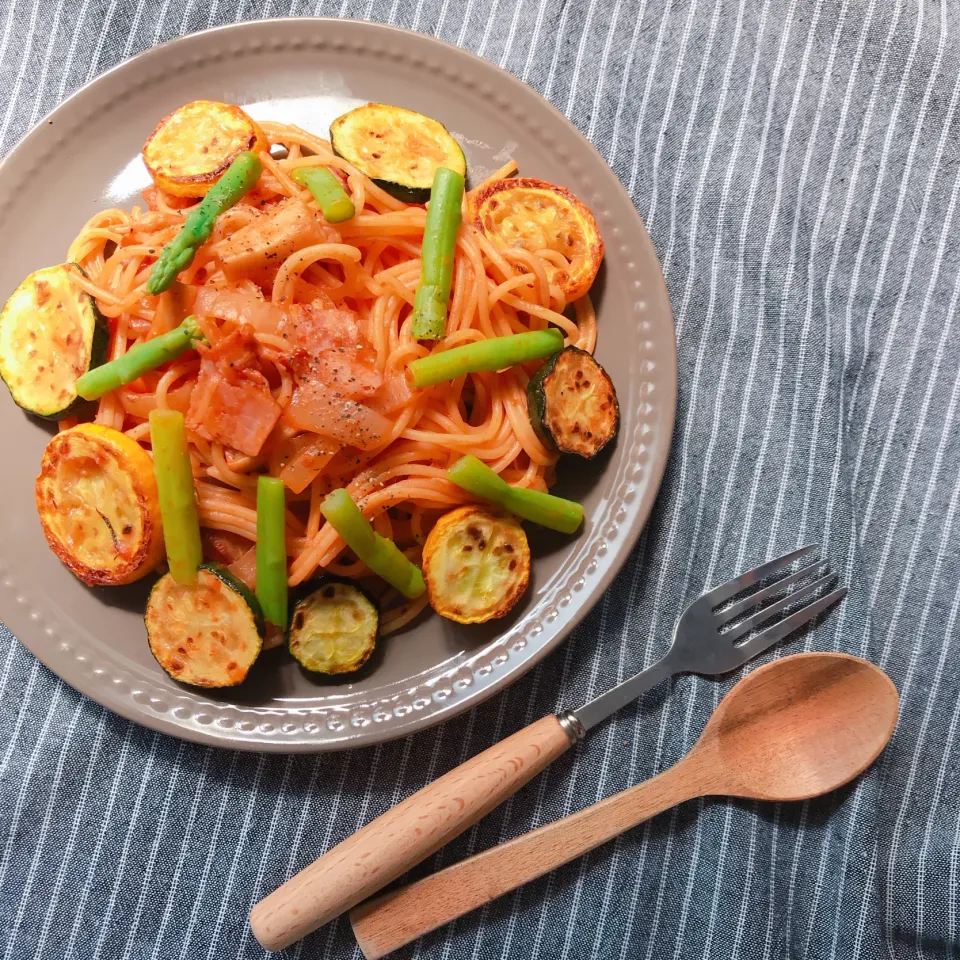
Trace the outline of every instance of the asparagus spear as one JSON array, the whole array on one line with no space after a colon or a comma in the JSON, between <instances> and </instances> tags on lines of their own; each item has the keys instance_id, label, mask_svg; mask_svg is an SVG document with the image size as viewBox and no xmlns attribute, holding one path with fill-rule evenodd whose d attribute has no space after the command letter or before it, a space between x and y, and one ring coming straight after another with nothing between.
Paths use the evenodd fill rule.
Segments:
<instances>
[{"instance_id":1,"label":"asparagus spear","mask_svg":"<svg viewBox=\"0 0 960 960\"><path fill-rule=\"evenodd\" d=\"M187 446L183 415L178 411L167 409L156 409L150 412L149 418L155 477L157 482L167 559L171 574L178 584L192 584L196 582L197 569L202 561L200 529L191 464Z\"/></svg>"},{"instance_id":2,"label":"asparagus spear","mask_svg":"<svg viewBox=\"0 0 960 960\"><path fill-rule=\"evenodd\" d=\"M450 293L457 235L462 220L461 205L464 188L464 176L448 168L438 167L435 171L421 252L422 264L420 281L416 293L412 327L414 336L419 339L438 340L445 335L448 304Z\"/></svg>"},{"instance_id":3,"label":"asparagus spear","mask_svg":"<svg viewBox=\"0 0 960 960\"><path fill-rule=\"evenodd\" d=\"M374 572L410 599L421 596L426 589L421 570L408 559L393 542L376 533L346 489L340 488L327 495L320 507L321 512L356 555Z\"/></svg>"},{"instance_id":4,"label":"asparagus spear","mask_svg":"<svg viewBox=\"0 0 960 960\"><path fill-rule=\"evenodd\" d=\"M175 238L166 244L153 267L147 286L147 293L159 294L171 285L179 272L185 269L192 263L198 248L210 238L216 219L221 213L233 206L255 185L262 171L262 163L253 151L245 151L239 155L197 206L190 210L180 231Z\"/></svg>"},{"instance_id":5,"label":"asparagus spear","mask_svg":"<svg viewBox=\"0 0 960 960\"><path fill-rule=\"evenodd\" d=\"M204 339L195 318L189 315L173 330L134 346L124 355L87 371L77 381L76 388L79 396L88 400L97 399L125 384L132 382L146 372L175 359L194 347L196 341Z\"/></svg>"},{"instance_id":6,"label":"asparagus spear","mask_svg":"<svg viewBox=\"0 0 960 960\"><path fill-rule=\"evenodd\" d=\"M257 487L256 594L267 620L282 629L286 629L288 601L285 526L286 522L284 485L278 478L259 476Z\"/></svg>"},{"instance_id":7,"label":"asparagus spear","mask_svg":"<svg viewBox=\"0 0 960 960\"><path fill-rule=\"evenodd\" d=\"M583 508L580 504L539 491L511 486L486 465L473 455L465 455L446 472L449 480L477 497L491 502L518 516L562 533L574 533L582 523L584 514Z\"/></svg>"},{"instance_id":8,"label":"asparagus spear","mask_svg":"<svg viewBox=\"0 0 960 960\"><path fill-rule=\"evenodd\" d=\"M558 352L563 348L563 335L557 328L485 339L429 355L411 362L409 366L415 387L420 388L456 378L468 373L501 369L521 363L542 358Z\"/></svg>"},{"instance_id":9,"label":"asparagus spear","mask_svg":"<svg viewBox=\"0 0 960 960\"><path fill-rule=\"evenodd\" d=\"M323 216L327 222L334 224L351 219L355 214L355 206L338 179L327 168L316 166L296 168L290 176L294 181L306 187L320 205Z\"/></svg>"}]
</instances>

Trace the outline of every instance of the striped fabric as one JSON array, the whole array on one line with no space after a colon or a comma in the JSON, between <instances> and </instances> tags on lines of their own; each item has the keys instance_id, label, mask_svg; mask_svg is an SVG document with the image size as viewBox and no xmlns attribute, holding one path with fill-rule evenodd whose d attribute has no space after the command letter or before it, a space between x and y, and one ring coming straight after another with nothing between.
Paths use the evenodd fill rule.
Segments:
<instances>
[{"instance_id":1,"label":"striped fabric","mask_svg":"<svg viewBox=\"0 0 960 960\"><path fill-rule=\"evenodd\" d=\"M819 802L786 806L709 800L690 803L415 945L402 956L431 958L939 958L960 952L960 672L958 668L960 434L957 430L960 272L960 74L956 3L909 0L596 0L580 3L444 0L320 3L284 0L8 0L0 6L0 149L7 150L47 111L78 86L132 54L182 33L257 16L324 14L385 20L461 44L523 78L566 113L607 157L646 220L662 262L677 316L680 370L678 425L664 486L647 531L607 596L567 644L511 689L468 715L406 741L319 758L242 755L180 743L123 721L73 692L0 629L0 956L6 958L230 958L263 956L244 924L249 904L320 852L432 778L538 716L602 690L662 654L683 603L712 582L803 542L821 541L851 586L851 597L824 625L777 650L837 649L865 655L889 671L903 694L901 725L881 762L854 786ZM644 779L682 756L729 684L685 677L648 695L420 869L434 869ZM292 958L340 958L356 952L342 920L287 953Z\"/></svg>"}]
</instances>

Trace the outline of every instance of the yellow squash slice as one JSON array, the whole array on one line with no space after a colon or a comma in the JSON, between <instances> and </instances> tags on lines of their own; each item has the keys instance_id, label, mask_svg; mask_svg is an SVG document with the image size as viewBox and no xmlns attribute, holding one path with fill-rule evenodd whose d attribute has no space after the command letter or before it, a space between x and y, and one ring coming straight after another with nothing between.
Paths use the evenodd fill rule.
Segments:
<instances>
[{"instance_id":1,"label":"yellow squash slice","mask_svg":"<svg viewBox=\"0 0 960 960\"><path fill-rule=\"evenodd\" d=\"M137 442L117 430L96 424L82 424L55 435L45 449L35 491L38 511L47 541L60 559L78 578L91 585L118 585L133 582L154 569L165 555L157 488L150 456Z\"/></svg>"},{"instance_id":2,"label":"yellow squash slice","mask_svg":"<svg viewBox=\"0 0 960 960\"><path fill-rule=\"evenodd\" d=\"M162 120L144 145L142 153L144 162L157 187L166 193L184 197L202 197L242 151L257 151L268 148L268 141L260 126L236 105L206 100L196 100L177 109Z\"/></svg>"},{"instance_id":3,"label":"yellow squash slice","mask_svg":"<svg viewBox=\"0 0 960 960\"><path fill-rule=\"evenodd\" d=\"M568 303L588 293L603 259L604 246L597 223L590 209L566 188L543 181L529 178L495 180L471 194L468 200L470 217L476 228L482 231L497 245L504 248L519 247L533 253L543 250L550 250L560 254L569 262L569 267L549 266L547 272L549 280L561 288Z\"/></svg>"},{"instance_id":4,"label":"yellow squash slice","mask_svg":"<svg viewBox=\"0 0 960 960\"><path fill-rule=\"evenodd\" d=\"M440 615L460 623L479 623L507 615L528 587L530 572L530 552L525 532L514 517L480 506L463 506L443 515L428 536L423 551L423 573L431 605Z\"/></svg>"}]
</instances>

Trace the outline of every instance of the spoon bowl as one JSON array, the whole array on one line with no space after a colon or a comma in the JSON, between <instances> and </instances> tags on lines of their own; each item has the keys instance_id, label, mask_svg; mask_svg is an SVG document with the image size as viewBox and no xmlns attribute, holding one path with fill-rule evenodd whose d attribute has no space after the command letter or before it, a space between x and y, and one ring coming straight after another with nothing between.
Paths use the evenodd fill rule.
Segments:
<instances>
[{"instance_id":1,"label":"spoon bowl","mask_svg":"<svg viewBox=\"0 0 960 960\"><path fill-rule=\"evenodd\" d=\"M899 700L895 686L883 671L869 662L842 653L810 653L781 658L746 675L722 700L688 759L709 760L720 779L716 793L775 801L803 800L832 791L854 779L874 761L890 739L897 720Z\"/></svg>"}]
</instances>

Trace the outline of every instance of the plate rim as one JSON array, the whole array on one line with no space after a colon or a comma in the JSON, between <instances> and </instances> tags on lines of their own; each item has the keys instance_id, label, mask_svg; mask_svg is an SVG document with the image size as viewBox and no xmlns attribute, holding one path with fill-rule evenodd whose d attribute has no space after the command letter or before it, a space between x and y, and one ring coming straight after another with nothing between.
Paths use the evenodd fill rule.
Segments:
<instances>
[{"instance_id":1,"label":"plate rim","mask_svg":"<svg viewBox=\"0 0 960 960\"><path fill-rule=\"evenodd\" d=\"M62 680L107 709L148 728L186 740L229 749L284 753L315 753L370 746L409 735L442 723L475 707L519 679L561 644L602 598L629 557L647 523L666 470L676 419L678 380L675 323L662 269L645 225L626 189L601 153L567 116L536 90L498 64L437 37L379 22L333 17L283 17L238 22L172 38L120 62L78 88L44 116L12 148L0 162L0 188L12 165L45 136L46 128L75 109L75 103L122 71L135 71L153 58L168 56L169 50L243 33L262 33L265 44L272 30L289 30L294 24L305 29L347 27L389 40L423 43L456 60L465 58L480 70L493 70L503 82L527 96L533 96L581 147L586 147L627 205L624 215L634 218L657 265L655 281L658 306L663 307L661 321L669 330L670 350L657 359L667 365L658 400L657 422L666 440L652 449L647 472L648 479L628 532L620 538L617 560L607 564L590 586L591 599L565 614L555 632L526 656L482 686L477 684L466 694L430 712L355 731L347 730L345 736L333 738L278 739L272 736L247 735L236 728L219 729L214 725L178 722L175 711L152 712L129 696L115 696L109 686L96 682L91 673L64 674L45 654L51 651L50 645L23 639L24 630L8 626L14 637ZM466 658L466 666L500 643L501 636ZM531 608L531 615L548 601L545 597ZM203 692L192 691L195 707ZM313 44L301 38L300 45L304 50ZM3 586L13 587L8 573ZM213 709L231 705L217 701ZM404 685L416 684L416 678L409 678ZM277 49L298 43L275 44ZM27 603L21 594L17 599L20 605Z\"/></svg>"}]
</instances>

